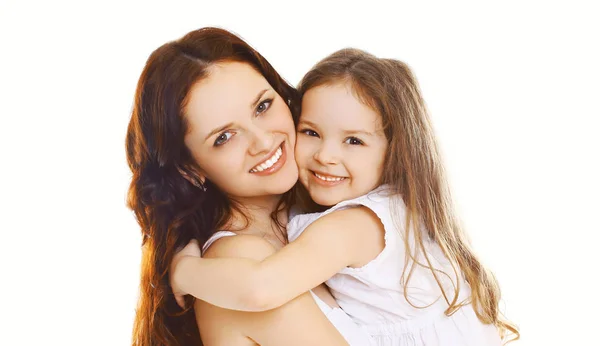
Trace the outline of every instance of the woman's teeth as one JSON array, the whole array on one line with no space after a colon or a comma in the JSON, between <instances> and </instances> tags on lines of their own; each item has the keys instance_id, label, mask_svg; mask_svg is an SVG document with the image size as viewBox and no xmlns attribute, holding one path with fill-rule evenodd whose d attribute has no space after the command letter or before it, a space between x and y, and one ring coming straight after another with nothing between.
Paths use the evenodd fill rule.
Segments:
<instances>
[{"instance_id":1,"label":"woman's teeth","mask_svg":"<svg viewBox=\"0 0 600 346\"><path fill-rule=\"evenodd\" d=\"M282 149L283 148L279 147L273 156L267 160L263 163L257 166L250 170L251 173L254 173L263 171L273 166L279 160L282 155Z\"/></svg>"},{"instance_id":2,"label":"woman's teeth","mask_svg":"<svg viewBox=\"0 0 600 346\"><path fill-rule=\"evenodd\" d=\"M319 174L315 172L313 172L316 177L322 180L327 181L333 182L337 181L341 181L342 180L346 178L344 177L340 177L324 176Z\"/></svg>"}]
</instances>

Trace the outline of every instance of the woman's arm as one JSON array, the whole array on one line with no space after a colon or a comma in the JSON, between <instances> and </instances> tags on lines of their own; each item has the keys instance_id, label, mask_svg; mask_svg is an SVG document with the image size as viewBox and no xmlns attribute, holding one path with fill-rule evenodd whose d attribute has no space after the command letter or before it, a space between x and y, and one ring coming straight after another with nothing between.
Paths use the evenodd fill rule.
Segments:
<instances>
[{"instance_id":1,"label":"woman's arm","mask_svg":"<svg viewBox=\"0 0 600 346\"><path fill-rule=\"evenodd\" d=\"M310 294L306 293L278 308L263 312L245 312L223 309L201 301L196 301L195 306L197 320L203 341L205 346L215 346L219 345L240 346L259 344L264 346L279 345L303 346L308 345L349 345L321 311ZM251 236L236 236L221 239L213 244L205 256L210 258L227 257L244 257L258 261L275 252L274 248L265 240Z\"/></svg>"},{"instance_id":2,"label":"woman's arm","mask_svg":"<svg viewBox=\"0 0 600 346\"><path fill-rule=\"evenodd\" d=\"M280 306L325 281L343 268L349 266L361 266L374 258L383 250L383 225L372 211L364 207L358 207L334 212L319 219L309 226L298 239L274 254L260 261L250 259L234 258L203 259L192 257L183 257L175 267L173 278L174 285L180 290L197 298L223 308L246 311L264 311Z\"/></svg>"}]
</instances>

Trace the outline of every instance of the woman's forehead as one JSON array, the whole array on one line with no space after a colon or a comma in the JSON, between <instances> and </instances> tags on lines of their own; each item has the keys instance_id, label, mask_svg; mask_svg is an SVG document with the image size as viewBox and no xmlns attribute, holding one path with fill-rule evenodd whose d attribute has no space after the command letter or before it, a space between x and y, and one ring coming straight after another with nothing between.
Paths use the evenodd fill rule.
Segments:
<instances>
[{"instance_id":1,"label":"woman's forehead","mask_svg":"<svg viewBox=\"0 0 600 346\"><path fill-rule=\"evenodd\" d=\"M207 77L195 84L190 91L185 111L188 118L199 118L202 122L213 121L237 116L241 113L246 113L252 110L252 105L258 96L266 90L273 90L264 77L248 64L236 62L226 62L211 66Z\"/></svg>"}]
</instances>

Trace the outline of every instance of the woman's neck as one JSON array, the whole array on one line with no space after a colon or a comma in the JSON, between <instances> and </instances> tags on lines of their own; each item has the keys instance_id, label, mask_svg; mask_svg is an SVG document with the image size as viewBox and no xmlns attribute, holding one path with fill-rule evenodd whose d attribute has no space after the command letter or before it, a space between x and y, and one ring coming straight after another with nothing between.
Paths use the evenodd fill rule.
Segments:
<instances>
[{"instance_id":1,"label":"woman's neck","mask_svg":"<svg viewBox=\"0 0 600 346\"><path fill-rule=\"evenodd\" d=\"M251 234L267 238L271 238L274 236L278 239L282 237L282 233L279 226L271 216L281 202L282 195L272 195L268 196L249 198L236 198L233 202L240 207L240 211L236 208L232 210L232 216L225 227L229 230L236 232L242 232L245 234ZM277 213L277 219L278 223L284 225L287 223L287 208Z\"/></svg>"}]
</instances>

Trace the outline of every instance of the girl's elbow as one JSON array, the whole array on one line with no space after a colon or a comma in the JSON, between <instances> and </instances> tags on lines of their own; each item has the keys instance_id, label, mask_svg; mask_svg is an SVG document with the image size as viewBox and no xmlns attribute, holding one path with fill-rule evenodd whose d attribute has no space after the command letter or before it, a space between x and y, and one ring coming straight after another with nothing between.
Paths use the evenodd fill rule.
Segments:
<instances>
[{"instance_id":1,"label":"girl's elbow","mask_svg":"<svg viewBox=\"0 0 600 346\"><path fill-rule=\"evenodd\" d=\"M247 291L247 293L244 297L244 305L247 307L248 311L258 312L270 310L278 307L282 305L278 300L276 295L272 293L272 287L267 287L264 282L258 282L252 285Z\"/></svg>"}]
</instances>

